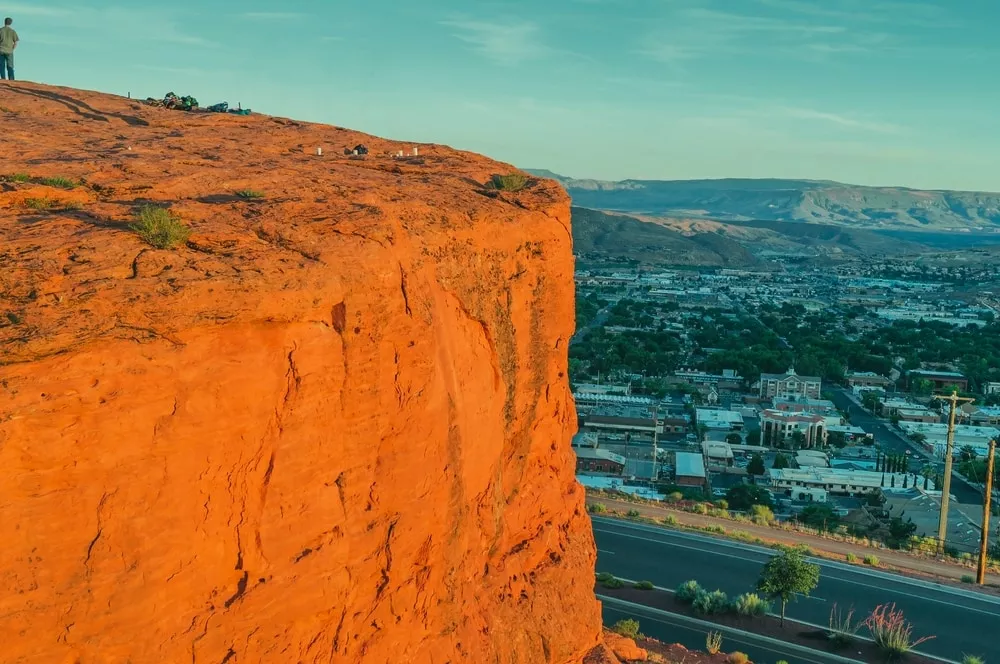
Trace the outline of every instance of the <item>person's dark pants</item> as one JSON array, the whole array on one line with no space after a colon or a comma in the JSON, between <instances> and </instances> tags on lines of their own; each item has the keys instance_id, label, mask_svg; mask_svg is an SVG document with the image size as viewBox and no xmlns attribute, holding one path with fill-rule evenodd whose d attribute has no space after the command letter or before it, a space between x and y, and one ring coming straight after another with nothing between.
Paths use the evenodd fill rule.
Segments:
<instances>
[{"instance_id":1,"label":"person's dark pants","mask_svg":"<svg viewBox=\"0 0 1000 664\"><path fill-rule=\"evenodd\" d=\"M0 53L0 79L4 79L15 80L14 63L14 58L13 54L4 54Z\"/></svg>"}]
</instances>

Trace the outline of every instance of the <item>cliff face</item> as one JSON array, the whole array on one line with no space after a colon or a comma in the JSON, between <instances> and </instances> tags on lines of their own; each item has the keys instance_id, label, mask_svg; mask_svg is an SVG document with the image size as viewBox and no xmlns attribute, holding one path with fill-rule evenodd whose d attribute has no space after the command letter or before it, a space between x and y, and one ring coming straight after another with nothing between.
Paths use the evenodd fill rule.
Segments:
<instances>
[{"instance_id":1,"label":"cliff face","mask_svg":"<svg viewBox=\"0 0 1000 664\"><path fill-rule=\"evenodd\" d=\"M387 155L414 147L334 128L260 116L192 115L92 93L21 84L1 88L3 171L31 175L0 183L0 575L0 635L6 662L524 662L578 662L600 639L600 615L592 593L594 548L569 448L575 417L566 375L566 349L574 321L568 198L554 183L539 181L525 191L492 196L479 184L508 167L439 146L420 145L420 156L397 159ZM153 250L126 228L134 207L144 201L168 206L193 229L188 244L172 250ZM342 151L363 141L372 151L366 159L349 158ZM39 179L60 176L84 182L67 190ZM248 188L265 194L248 200L232 195Z\"/></svg>"}]
</instances>

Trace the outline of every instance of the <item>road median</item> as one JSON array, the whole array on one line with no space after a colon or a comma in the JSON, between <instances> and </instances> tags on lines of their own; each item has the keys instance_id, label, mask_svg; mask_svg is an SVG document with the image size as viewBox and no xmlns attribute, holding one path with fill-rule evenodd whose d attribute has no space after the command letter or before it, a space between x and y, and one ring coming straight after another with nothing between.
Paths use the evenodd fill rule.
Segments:
<instances>
[{"instance_id":1,"label":"road median","mask_svg":"<svg viewBox=\"0 0 1000 664\"><path fill-rule=\"evenodd\" d=\"M966 583L974 572L974 568L959 563L886 548L882 546L868 546L806 533L707 515L693 513L647 502L629 501L604 493L587 491L587 507L596 515L660 527L686 530L763 546L803 546L808 548L811 555L852 565L863 569L867 567L955 586L965 590L1000 596L1000 574L993 572L987 574L986 587ZM594 504L602 505L604 511L595 510Z\"/></svg>"}]
</instances>

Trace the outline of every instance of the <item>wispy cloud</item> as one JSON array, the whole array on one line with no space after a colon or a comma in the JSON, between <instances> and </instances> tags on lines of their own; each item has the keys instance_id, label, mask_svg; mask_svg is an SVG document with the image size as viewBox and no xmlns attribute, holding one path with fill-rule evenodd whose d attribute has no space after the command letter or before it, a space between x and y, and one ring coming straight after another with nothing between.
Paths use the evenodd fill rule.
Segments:
<instances>
[{"instance_id":1,"label":"wispy cloud","mask_svg":"<svg viewBox=\"0 0 1000 664\"><path fill-rule=\"evenodd\" d=\"M793 119L810 120L837 125L844 128L855 129L871 132L893 134L902 132L901 126L893 124L864 119L850 115L804 108L777 106L772 110L776 113Z\"/></svg>"},{"instance_id":2,"label":"wispy cloud","mask_svg":"<svg viewBox=\"0 0 1000 664\"><path fill-rule=\"evenodd\" d=\"M247 12L240 15L242 19L262 21L279 21L296 20L305 18L305 14L294 12Z\"/></svg>"},{"instance_id":3,"label":"wispy cloud","mask_svg":"<svg viewBox=\"0 0 1000 664\"><path fill-rule=\"evenodd\" d=\"M516 65L528 60L540 58L553 51L543 43L539 26L532 22L496 22L477 20L448 20L441 24L454 30L453 36L466 43L483 56L499 64L506 65Z\"/></svg>"},{"instance_id":4,"label":"wispy cloud","mask_svg":"<svg viewBox=\"0 0 1000 664\"><path fill-rule=\"evenodd\" d=\"M894 48L893 36L885 31L874 31L871 25L864 27L857 24L857 13L845 10L843 3L853 3L855 0L832 0L824 4L795 0L757 0L758 13L737 13L717 10L705 5L685 5L667 14L663 27L649 32L638 42L638 52L652 59L677 66L689 61L714 55L737 56L748 55L796 53L818 59L840 55L858 54Z\"/></svg>"},{"instance_id":5,"label":"wispy cloud","mask_svg":"<svg viewBox=\"0 0 1000 664\"><path fill-rule=\"evenodd\" d=\"M106 35L117 40L149 41L191 46L212 47L217 45L192 31L186 24L179 21L176 14L164 10L128 7L53 6L40 7L33 4L15 4L5 4L2 11L16 19L20 15L45 17L49 28L54 31L70 29L78 34L85 30L92 35Z\"/></svg>"}]
</instances>

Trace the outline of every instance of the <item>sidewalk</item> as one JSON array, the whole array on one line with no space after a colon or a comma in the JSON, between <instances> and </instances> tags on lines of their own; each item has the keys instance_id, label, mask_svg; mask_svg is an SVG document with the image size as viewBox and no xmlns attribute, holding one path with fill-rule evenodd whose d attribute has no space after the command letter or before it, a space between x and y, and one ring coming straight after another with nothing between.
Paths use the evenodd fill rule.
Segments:
<instances>
[{"instance_id":1,"label":"sidewalk","mask_svg":"<svg viewBox=\"0 0 1000 664\"><path fill-rule=\"evenodd\" d=\"M680 525L700 528L711 527L721 527L729 531L742 531L769 543L778 543L790 546L806 545L819 556L832 558L844 563L848 553L854 554L860 562L867 555L877 555L881 569L937 578L943 581L954 582L964 589L995 593L1000 586L1000 575L988 572L986 576L987 587L961 583L962 576L975 576L975 568L887 549L870 547L825 538L805 533L785 531L781 529L707 516L656 506L619 500L587 493L587 504L600 502L608 508L609 512L616 511L623 514L631 510L637 511L640 515L661 521L669 515L673 517Z\"/></svg>"}]
</instances>

